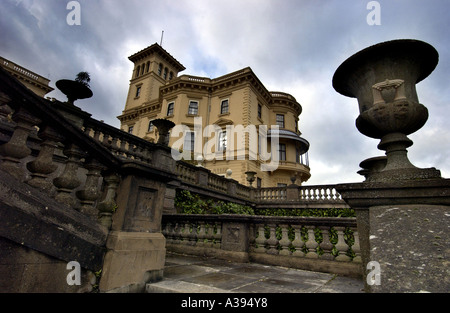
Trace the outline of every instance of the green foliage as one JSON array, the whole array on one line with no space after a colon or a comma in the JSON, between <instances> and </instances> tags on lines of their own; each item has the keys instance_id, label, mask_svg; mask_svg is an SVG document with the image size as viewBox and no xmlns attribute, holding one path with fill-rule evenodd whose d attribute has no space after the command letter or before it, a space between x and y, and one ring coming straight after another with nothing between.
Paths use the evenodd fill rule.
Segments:
<instances>
[{"instance_id":1,"label":"green foliage","mask_svg":"<svg viewBox=\"0 0 450 313\"><path fill-rule=\"evenodd\" d=\"M232 214L251 215L255 214L254 210L250 207L230 202L219 201L215 201L211 199L204 199L197 194L190 193L189 191L184 190L177 193L175 200L175 206L184 214Z\"/></svg>"},{"instance_id":2,"label":"green foliage","mask_svg":"<svg viewBox=\"0 0 450 313\"><path fill-rule=\"evenodd\" d=\"M76 77L75 80L76 81L83 84L84 85L88 87L89 87L90 78L90 74L87 72L79 72Z\"/></svg>"}]
</instances>

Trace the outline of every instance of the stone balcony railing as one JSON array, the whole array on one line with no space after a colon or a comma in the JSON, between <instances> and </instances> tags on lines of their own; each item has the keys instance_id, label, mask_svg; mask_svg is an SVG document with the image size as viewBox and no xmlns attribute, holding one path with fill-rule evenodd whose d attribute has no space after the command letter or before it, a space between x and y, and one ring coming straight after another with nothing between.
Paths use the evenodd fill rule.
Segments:
<instances>
[{"instance_id":1,"label":"stone balcony railing","mask_svg":"<svg viewBox=\"0 0 450 313\"><path fill-rule=\"evenodd\" d=\"M207 196L220 199L226 198L237 203L246 204L252 204L257 207L268 208L299 206L311 208L348 208L348 206L343 200L336 190L334 185L321 185L301 186L293 185L285 187L254 188L242 185L232 179L215 174L205 168L197 166L181 161L176 163L176 171L181 182L180 188L185 189Z\"/></svg>"},{"instance_id":2,"label":"stone balcony railing","mask_svg":"<svg viewBox=\"0 0 450 313\"><path fill-rule=\"evenodd\" d=\"M238 261L252 261L265 264L293 267L309 270L331 272L344 275L355 276L361 276L359 238L355 219L349 218L278 217L233 215L202 215L164 214L162 222L162 229L167 241L167 249L171 251L221 258Z\"/></svg>"}]
</instances>

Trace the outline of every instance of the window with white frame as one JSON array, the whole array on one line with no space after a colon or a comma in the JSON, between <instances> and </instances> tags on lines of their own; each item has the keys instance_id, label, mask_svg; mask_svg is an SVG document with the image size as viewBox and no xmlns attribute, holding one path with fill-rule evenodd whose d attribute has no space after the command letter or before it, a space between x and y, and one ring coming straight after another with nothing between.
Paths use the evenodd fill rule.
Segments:
<instances>
[{"instance_id":1,"label":"window with white frame","mask_svg":"<svg viewBox=\"0 0 450 313\"><path fill-rule=\"evenodd\" d=\"M199 105L198 101L190 101L189 103L188 114L191 115L198 115L198 105Z\"/></svg>"},{"instance_id":2,"label":"window with white frame","mask_svg":"<svg viewBox=\"0 0 450 313\"><path fill-rule=\"evenodd\" d=\"M194 144L195 132L186 132L185 136L184 141L183 149L186 151L194 151Z\"/></svg>"},{"instance_id":3,"label":"window with white frame","mask_svg":"<svg viewBox=\"0 0 450 313\"><path fill-rule=\"evenodd\" d=\"M218 140L218 151L225 151L227 147L227 133L226 131L222 131L219 133Z\"/></svg>"}]
</instances>

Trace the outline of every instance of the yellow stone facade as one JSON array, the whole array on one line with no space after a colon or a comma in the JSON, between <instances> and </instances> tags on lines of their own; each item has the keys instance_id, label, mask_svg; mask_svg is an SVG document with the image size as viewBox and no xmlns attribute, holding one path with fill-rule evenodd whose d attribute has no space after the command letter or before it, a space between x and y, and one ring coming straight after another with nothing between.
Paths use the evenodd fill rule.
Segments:
<instances>
[{"instance_id":1,"label":"yellow stone facade","mask_svg":"<svg viewBox=\"0 0 450 313\"><path fill-rule=\"evenodd\" d=\"M8 72L19 80L23 84L29 89L38 95L44 97L48 93L54 90L49 84L50 80L43 77L7 59L0 57L0 65Z\"/></svg>"},{"instance_id":2,"label":"yellow stone facade","mask_svg":"<svg viewBox=\"0 0 450 313\"><path fill-rule=\"evenodd\" d=\"M184 71L185 67L160 46L156 43L129 57L134 66L125 108L119 118L123 130L150 141L156 141L158 134L151 121L158 118L165 118L179 125L185 125L195 132L193 142L185 138L180 139L183 133L178 134L173 130L169 145L174 148L174 144L184 143L179 151L183 151L185 156L197 164L198 151L203 152L201 165L217 174L227 176L248 186L246 171L256 171L256 179L252 186L273 187L291 184L291 177L295 176L297 185L309 179L310 173L308 155L309 143L301 137L298 128L298 120L303 108L291 94L268 91L249 67L214 79L187 75L178 76L179 72ZM280 158L278 167L271 171L262 170L261 165L270 162L262 159L258 150L255 157L251 157L250 136L247 132L231 137L231 133L212 133L210 137L201 136L207 125L216 125L226 132L227 126L249 128L254 126L259 134L261 125L266 125L269 131L268 153L272 136L279 134L279 144L277 153ZM205 155L203 147L209 141L215 143L211 150L215 157ZM238 160L236 156L231 160L226 158L226 149L233 152L235 156L242 151L244 160ZM195 122L201 120L202 130L194 129ZM279 125L279 132L275 131L271 125Z\"/></svg>"}]
</instances>

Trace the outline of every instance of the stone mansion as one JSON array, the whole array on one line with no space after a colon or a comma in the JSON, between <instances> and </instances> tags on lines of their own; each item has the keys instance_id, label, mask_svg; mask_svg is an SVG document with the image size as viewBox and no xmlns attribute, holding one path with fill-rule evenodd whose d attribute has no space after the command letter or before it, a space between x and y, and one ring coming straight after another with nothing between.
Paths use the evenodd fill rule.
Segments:
<instances>
[{"instance_id":1,"label":"stone mansion","mask_svg":"<svg viewBox=\"0 0 450 313\"><path fill-rule=\"evenodd\" d=\"M188 75L177 75L186 68L157 43L156 43L128 57L134 66L125 107L119 118L123 130L150 141L156 141L158 134L151 121L160 118L167 119L178 125L186 125L191 130L181 134L183 156L187 150L191 160L195 163L200 160L201 165L217 174L227 176L243 184L248 185L246 172L254 172L256 177L254 187L281 187L291 184L294 178L297 184L307 181L311 177L308 158L309 142L302 137L298 128L299 116L302 111L302 107L291 94L268 91L255 74L249 67L213 79ZM261 164L268 160L250 157L249 131L239 138L229 138L237 134L226 132L227 126L238 126L246 127L253 125L259 131L261 125L267 125L267 138L269 142L274 135L278 136L277 156L280 158L276 170L266 171L261 170ZM217 142L212 148L213 153L223 155L212 159L200 158L194 154L194 147L197 143L201 148L209 139L204 139L200 144L195 142L199 137L195 136L194 121L201 116L202 126L216 125L222 130L216 137ZM226 149L237 152L239 140L245 159L224 158ZM179 138L173 133L168 144L172 146ZM278 131L271 130L271 125L278 125ZM267 143L268 150L271 145Z\"/></svg>"}]
</instances>

